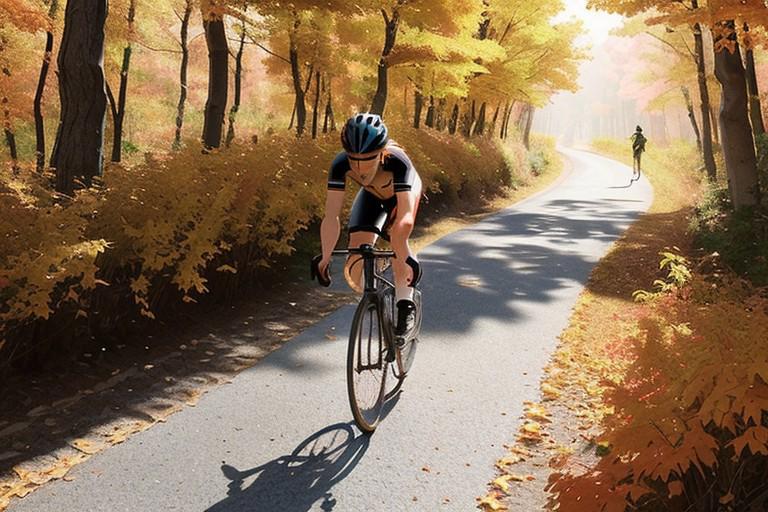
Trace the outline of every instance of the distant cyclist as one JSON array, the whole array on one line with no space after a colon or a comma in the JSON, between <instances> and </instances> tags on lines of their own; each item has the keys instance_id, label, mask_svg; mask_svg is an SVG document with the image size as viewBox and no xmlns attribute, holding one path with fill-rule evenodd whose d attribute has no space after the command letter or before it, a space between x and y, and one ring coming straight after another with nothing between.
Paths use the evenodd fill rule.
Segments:
<instances>
[{"instance_id":1,"label":"distant cyclist","mask_svg":"<svg viewBox=\"0 0 768 512\"><path fill-rule=\"evenodd\" d=\"M635 132L631 137L632 143L633 158L634 160L632 181L639 180L641 169L641 158L642 154L645 150L645 146L647 142L646 138L642 133L642 128L638 125Z\"/></svg>"},{"instance_id":2,"label":"distant cyclist","mask_svg":"<svg viewBox=\"0 0 768 512\"><path fill-rule=\"evenodd\" d=\"M322 254L313 260L313 272L324 286L330 285L329 263L341 231L339 216L342 209L347 178L361 186L355 198L348 223L349 247L355 248L365 244L373 245L379 236L389 237L391 246L396 255L392 261L395 280L395 297L397 308L396 335L403 336L413 327L416 307L413 298L413 288L421 277L420 266L410 249L408 241L414 226L422 189L422 182L411 161L403 149L388 137L388 129L378 114L358 113L347 121L341 132L342 151L334 158L329 172L325 214L321 227ZM361 255L350 255L345 263L344 276L351 287L357 291L362 292L363 265Z\"/></svg>"}]
</instances>

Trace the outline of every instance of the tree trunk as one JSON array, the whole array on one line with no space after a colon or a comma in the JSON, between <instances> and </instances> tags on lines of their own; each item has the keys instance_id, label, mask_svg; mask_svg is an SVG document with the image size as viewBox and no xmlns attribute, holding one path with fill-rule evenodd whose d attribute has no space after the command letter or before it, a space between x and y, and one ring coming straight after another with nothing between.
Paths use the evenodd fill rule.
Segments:
<instances>
[{"instance_id":1,"label":"tree trunk","mask_svg":"<svg viewBox=\"0 0 768 512\"><path fill-rule=\"evenodd\" d=\"M428 107L425 121L425 125L433 129L435 125L435 110L434 97L430 94L430 102Z\"/></svg>"},{"instance_id":2,"label":"tree trunk","mask_svg":"<svg viewBox=\"0 0 768 512\"><path fill-rule=\"evenodd\" d=\"M440 98L438 101L438 105L436 111L436 129L441 132L445 127L445 109L447 101L445 98Z\"/></svg>"},{"instance_id":3,"label":"tree trunk","mask_svg":"<svg viewBox=\"0 0 768 512\"><path fill-rule=\"evenodd\" d=\"M331 81L329 77L328 84L328 96L326 105L324 122L323 133L327 133L329 128L329 119L330 121L330 130L335 132L335 127L334 116L332 106Z\"/></svg>"},{"instance_id":4,"label":"tree trunk","mask_svg":"<svg viewBox=\"0 0 768 512\"><path fill-rule=\"evenodd\" d=\"M765 133L765 129L762 116L761 105L757 80L756 76L754 55L752 48L745 48L746 76L749 98L749 110L753 133L755 137ZM748 32L749 28L747 23L744 23L744 33Z\"/></svg>"},{"instance_id":5,"label":"tree trunk","mask_svg":"<svg viewBox=\"0 0 768 512\"><path fill-rule=\"evenodd\" d=\"M507 139L508 135L509 125L512 118L512 113L514 109L515 105L515 100L511 101L509 106L509 110L506 121L503 127L503 139Z\"/></svg>"},{"instance_id":6,"label":"tree trunk","mask_svg":"<svg viewBox=\"0 0 768 512\"><path fill-rule=\"evenodd\" d=\"M243 72L242 59L245 45L246 29L244 20L241 26L241 32L238 50L235 60L234 92L235 96L234 101L229 113L229 121L225 145L229 148L235 137L235 129L234 127L241 102L242 80L242 70ZM243 12L248 8L246 3Z\"/></svg>"},{"instance_id":7,"label":"tree trunk","mask_svg":"<svg viewBox=\"0 0 768 512\"><path fill-rule=\"evenodd\" d=\"M177 107L176 126L174 140L172 148L177 150L181 148L181 133L184 119L185 105L188 88L188 83L187 78L189 59L188 36L188 29L192 8L192 0L186 0L184 14L182 21L180 33L180 39L182 55L182 59L180 67L180 94Z\"/></svg>"},{"instance_id":8,"label":"tree trunk","mask_svg":"<svg viewBox=\"0 0 768 512\"><path fill-rule=\"evenodd\" d=\"M473 135L478 135L483 136L485 129L486 103L487 102L483 102L480 107L479 111L473 132Z\"/></svg>"},{"instance_id":9,"label":"tree trunk","mask_svg":"<svg viewBox=\"0 0 768 512\"><path fill-rule=\"evenodd\" d=\"M460 129L460 133L465 137L470 137L475 115L474 108L475 104L473 99L470 108L466 109L461 118Z\"/></svg>"},{"instance_id":10,"label":"tree trunk","mask_svg":"<svg viewBox=\"0 0 768 512\"><path fill-rule=\"evenodd\" d=\"M388 66L387 59L394 47L398 28L400 15L397 7L393 7L391 19L383 8L381 11L385 22L385 42L380 59L377 72L378 76L377 85L377 89L374 95L370 111L375 114L383 115L385 109L387 97L388 77Z\"/></svg>"},{"instance_id":11,"label":"tree trunk","mask_svg":"<svg viewBox=\"0 0 768 512\"><path fill-rule=\"evenodd\" d=\"M458 103L455 103L452 112L451 116L448 122L448 130L451 135L455 134L457 127L458 120L459 116L459 108Z\"/></svg>"},{"instance_id":12,"label":"tree trunk","mask_svg":"<svg viewBox=\"0 0 768 512\"><path fill-rule=\"evenodd\" d=\"M686 86L681 86L681 91L684 97L689 119L694 133L695 134L698 151L700 153L702 153L702 145L701 136L698 125L696 120L693 105L690 96L690 92Z\"/></svg>"},{"instance_id":13,"label":"tree trunk","mask_svg":"<svg viewBox=\"0 0 768 512\"><path fill-rule=\"evenodd\" d=\"M319 103L320 95L320 72L316 71L315 75L316 79L316 87L314 103L313 108L312 131L312 138L317 139L318 116Z\"/></svg>"},{"instance_id":14,"label":"tree trunk","mask_svg":"<svg viewBox=\"0 0 768 512\"><path fill-rule=\"evenodd\" d=\"M417 88L415 92L414 105L414 112L413 127L419 130L420 126L421 115L423 107L423 96Z\"/></svg>"},{"instance_id":15,"label":"tree trunk","mask_svg":"<svg viewBox=\"0 0 768 512\"><path fill-rule=\"evenodd\" d=\"M44 121L42 113L42 101L48 73L52 56L54 37L52 31L46 32L46 40L45 51L40 73L34 101L34 113L36 133L36 168L37 172L42 172L45 166L45 161L46 147L45 140ZM48 17L52 22L55 18L58 5L58 0L52 0L50 3Z\"/></svg>"},{"instance_id":16,"label":"tree trunk","mask_svg":"<svg viewBox=\"0 0 768 512\"><path fill-rule=\"evenodd\" d=\"M734 30L729 36L735 47L732 54L727 48L715 53L715 75L722 86L721 106L719 116L723 154L725 160L731 198L735 209L756 204L759 196L757 171L753 137L750 126L747 106L748 100L747 96L745 72L736 38L733 21L720 22L722 28ZM716 38L716 43L723 36L719 34Z\"/></svg>"},{"instance_id":17,"label":"tree trunk","mask_svg":"<svg viewBox=\"0 0 768 512\"><path fill-rule=\"evenodd\" d=\"M530 149L530 134L533 122L535 112L535 108L531 105L527 105L526 109L527 111L527 116L525 125L523 131L523 143L526 149Z\"/></svg>"},{"instance_id":18,"label":"tree trunk","mask_svg":"<svg viewBox=\"0 0 768 512\"><path fill-rule=\"evenodd\" d=\"M93 177L103 173L103 145L106 104L105 83L103 64L104 44L104 25L107 15L107 0L81 0L77 2L68 2L65 11L65 24L57 62L61 108L60 121L53 158L56 166L56 189L61 193L72 195L74 188L75 176L82 177L85 184L90 187Z\"/></svg>"},{"instance_id":19,"label":"tree trunk","mask_svg":"<svg viewBox=\"0 0 768 512\"><path fill-rule=\"evenodd\" d=\"M294 12L294 21L293 28L290 33L290 58L292 74L292 79L295 95L296 127L297 137L300 137L304 132L306 120L305 92L302 87L296 38L297 31L300 24L300 20L296 12ZM308 84L311 79L312 71L310 68Z\"/></svg>"},{"instance_id":20,"label":"tree trunk","mask_svg":"<svg viewBox=\"0 0 768 512\"><path fill-rule=\"evenodd\" d=\"M499 111L500 113L501 102L499 102L494 112L491 123L488 133L491 137L495 134L498 117Z\"/></svg>"},{"instance_id":21,"label":"tree trunk","mask_svg":"<svg viewBox=\"0 0 768 512\"><path fill-rule=\"evenodd\" d=\"M210 13L203 13L204 19L204 27L209 57L209 73L208 96L205 107L204 116L204 124L202 136L203 144L206 149L218 148L221 143L228 93L228 68L229 54L225 28L223 18Z\"/></svg>"},{"instance_id":22,"label":"tree trunk","mask_svg":"<svg viewBox=\"0 0 768 512\"><path fill-rule=\"evenodd\" d=\"M695 44L695 56L697 68L697 77L701 102L702 124L702 140L703 158L708 177L710 181L716 180L716 166L714 158L712 142L712 125L710 117L710 104L705 65L703 39L701 25L697 22L693 28ZM692 0L693 7L697 9L698 5L697 0Z\"/></svg>"},{"instance_id":23,"label":"tree trunk","mask_svg":"<svg viewBox=\"0 0 768 512\"><path fill-rule=\"evenodd\" d=\"M124 49L123 60L121 68L118 102L115 108L115 114L114 118L112 154L111 159L114 162L121 162L122 141L123 125L127 93L127 88L128 76L132 51L130 38L127 45ZM129 37L132 37L133 25L135 18L135 0L129 2L128 18L127 16Z\"/></svg>"},{"instance_id":24,"label":"tree trunk","mask_svg":"<svg viewBox=\"0 0 768 512\"><path fill-rule=\"evenodd\" d=\"M510 108L509 101L506 101L504 109L501 124L499 132L499 138L504 140L505 136L505 131L508 120L510 113Z\"/></svg>"},{"instance_id":25,"label":"tree trunk","mask_svg":"<svg viewBox=\"0 0 768 512\"><path fill-rule=\"evenodd\" d=\"M11 128L10 129L7 125L4 129L4 133L6 138L6 143L8 147L12 165L12 169L14 173L19 172L18 162L18 158L17 147L15 139L15 135Z\"/></svg>"},{"instance_id":26,"label":"tree trunk","mask_svg":"<svg viewBox=\"0 0 768 512\"><path fill-rule=\"evenodd\" d=\"M305 100L308 93L312 78L314 75L314 63L309 65L306 82L303 88L303 93L302 97ZM298 101L299 100L295 99L290 121L288 129L290 131L293 127L295 121L297 110ZM299 71L298 81L301 82L301 77ZM306 106L305 108L305 118L306 116Z\"/></svg>"},{"instance_id":27,"label":"tree trunk","mask_svg":"<svg viewBox=\"0 0 768 512\"><path fill-rule=\"evenodd\" d=\"M717 119L717 114L716 114L714 106L710 105L710 116L712 128L713 140L715 144L720 144L719 127Z\"/></svg>"}]
</instances>

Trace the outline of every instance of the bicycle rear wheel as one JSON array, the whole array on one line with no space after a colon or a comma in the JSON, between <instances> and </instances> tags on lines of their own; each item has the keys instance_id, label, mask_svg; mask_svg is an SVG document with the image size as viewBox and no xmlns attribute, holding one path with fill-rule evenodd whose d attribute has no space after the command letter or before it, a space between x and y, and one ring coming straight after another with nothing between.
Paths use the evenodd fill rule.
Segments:
<instances>
[{"instance_id":1,"label":"bicycle rear wheel","mask_svg":"<svg viewBox=\"0 0 768 512\"><path fill-rule=\"evenodd\" d=\"M367 297L363 297L355 313L350 334L347 357L347 383L349 402L356 423L363 432L373 432L378 423L384 401L388 363L387 358L387 346L382 327L382 315L376 302Z\"/></svg>"}]
</instances>

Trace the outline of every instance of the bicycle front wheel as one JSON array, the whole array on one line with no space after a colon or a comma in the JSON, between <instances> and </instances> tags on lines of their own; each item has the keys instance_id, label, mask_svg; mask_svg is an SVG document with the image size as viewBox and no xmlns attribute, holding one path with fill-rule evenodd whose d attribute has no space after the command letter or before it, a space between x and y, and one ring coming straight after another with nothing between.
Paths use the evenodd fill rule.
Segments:
<instances>
[{"instance_id":1,"label":"bicycle front wheel","mask_svg":"<svg viewBox=\"0 0 768 512\"><path fill-rule=\"evenodd\" d=\"M384 401L388 363L387 358L387 345L382 327L382 314L376 302L364 296L356 310L351 329L347 357L347 384L350 406L356 423L363 432L373 432L379 420Z\"/></svg>"}]
</instances>

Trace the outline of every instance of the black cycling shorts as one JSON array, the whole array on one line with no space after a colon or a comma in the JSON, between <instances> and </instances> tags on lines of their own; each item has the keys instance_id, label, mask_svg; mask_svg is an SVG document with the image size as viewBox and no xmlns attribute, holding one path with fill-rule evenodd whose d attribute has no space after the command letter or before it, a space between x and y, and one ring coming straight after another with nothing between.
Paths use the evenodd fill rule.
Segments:
<instances>
[{"instance_id":1,"label":"black cycling shorts","mask_svg":"<svg viewBox=\"0 0 768 512\"><path fill-rule=\"evenodd\" d=\"M357 194L353 203L348 224L348 229L349 233L360 232L371 232L388 239L387 231L397 205L397 198L394 196L387 200L383 200L362 188L361 188Z\"/></svg>"}]
</instances>

